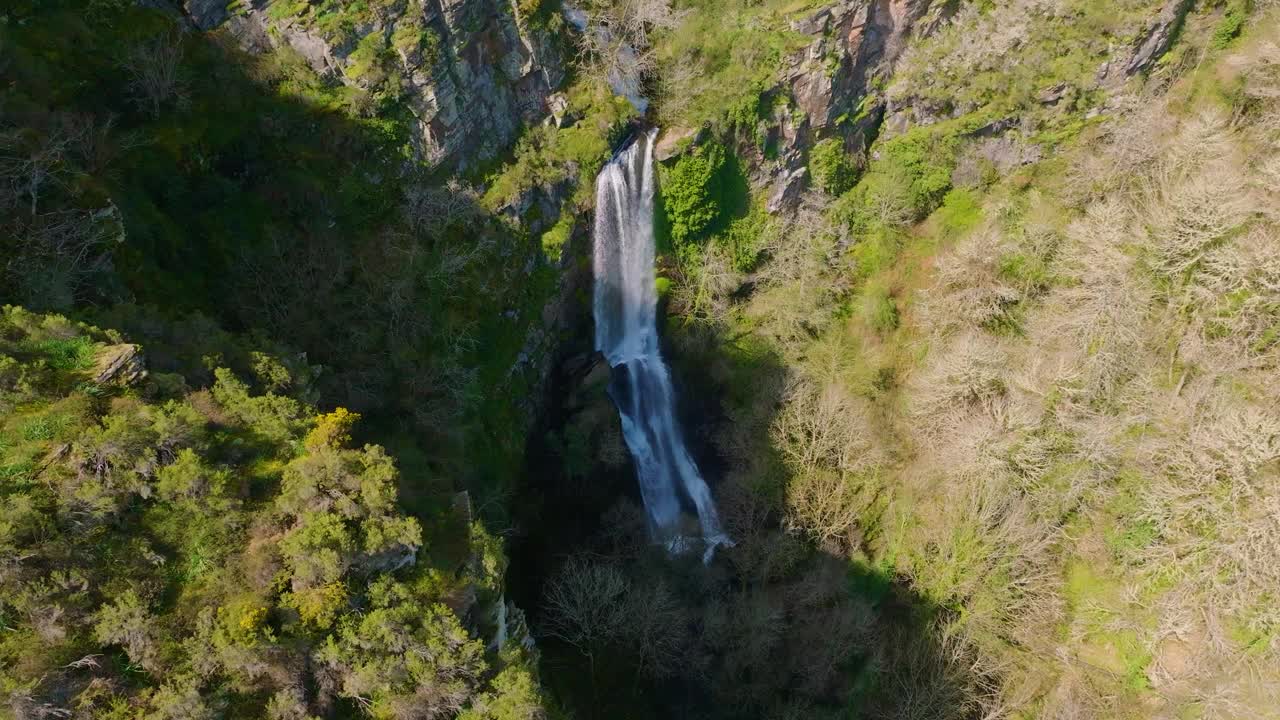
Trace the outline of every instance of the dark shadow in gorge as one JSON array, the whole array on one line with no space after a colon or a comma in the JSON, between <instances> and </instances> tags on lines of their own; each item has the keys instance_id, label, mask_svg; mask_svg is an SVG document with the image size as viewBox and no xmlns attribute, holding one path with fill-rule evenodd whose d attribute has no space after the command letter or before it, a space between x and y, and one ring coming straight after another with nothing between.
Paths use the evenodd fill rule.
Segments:
<instances>
[{"instance_id":1,"label":"dark shadow in gorge","mask_svg":"<svg viewBox=\"0 0 1280 720\"><path fill-rule=\"evenodd\" d=\"M509 586L517 603L527 611L542 654L543 679L556 701L579 718L882 718L959 719L973 717L979 679L967 675L965 658L934 631L947 617L889 574L863 561L861 533L819 549L782 526L788 470L767 438L781 404L787 371L780 359L747 337L727 337L723 328L702 325L670 329L666 354L676 379L686 437L716 495L726 529L737 543L704 566L696 554L674 557L649 543L634 476L618 432L616 413L604 393L608 369L584 355L563 364L553 390L551 410L529 446L526 483L518 523L523 533L514 543Z\"/></svg>"},{"instance_id":2,"label":"dark shadow in gorge","mask_svg":"<svg viewBox=\"0 0 1280 720\"><path fill-rule=\"evenodd\" d=\"M0 135L59 151L40 205L42 215L117 213L124 230L93 274L83 271L15 230L11 212L0 224L0 295L34 309L67 312L116 329L145 346L153 372L180 372L194 385L208 385L217 363L251 370L253 358L220 357L220 328L253 337L259 350L282 344L295 364L324 366L309 382L321 407L344 406L365 416L362 429L381 443L425 450L405 489L438 506L436 495L465 488L493 526L504 527L505 499L522 455L526 410L515 401L522 378L511 381L513 367L556 279L537 242L503 224L470 193L441 185L405 159L408 109L370 94L351 101L362 117L351 116L349 88L317 77L298 55L247 55L226 33L181 32L172 13L125 3L20 0L0 27ZM172 49L176 85L155 111L138 104L123 59L152 46ZM169 357L168 346L189 349L183 357Z\"/></svg>"}]
</instances>

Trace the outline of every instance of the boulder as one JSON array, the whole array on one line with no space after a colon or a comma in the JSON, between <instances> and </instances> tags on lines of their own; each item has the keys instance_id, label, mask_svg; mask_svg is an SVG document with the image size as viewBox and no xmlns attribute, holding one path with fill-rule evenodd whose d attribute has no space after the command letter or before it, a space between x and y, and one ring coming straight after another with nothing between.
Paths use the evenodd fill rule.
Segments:
<instances>
[{"instance_id":1,"label":"boulder","mask_svg":"<svg viewBox=\"0 0 1280 720\"><path fill-rule=\"evenodd\" d=\"M117 344L102 349L96 355L92 381L101 385L111 384L121 386L131 386L147 376L144 356L139 346L132 344Z\"/></svg>"},{"instance_id":2,"label":"boulder","mask_svg":"<svg viewBox=\"0 0 1280 720\"><path fill-rule=\"evenodd\" d=\"M557 92L548 97L547 102L547 107L550 115L549 120L555 127L560 128L571 126L575 119L570 115L569 110L570 103L568 97L565 93Z\"/></svg>"},{"instance_id":3,"label":"boulder","mask_svg":"<svg viewBox=\"0 0 1280 720\"><path fill-rule=\"evenodd\" d=\"M692 128L672 128L663 130L656 141L653 152L655 160L663 162L681 153L692 145L697 140L701 130Z\"/></svg>"},{"instance_id":4,"label":"boulder","mask_svg":"<svg viewBox=\"0 0 1280 720\"><path fill-rule=\"evenodd\" d=\"M1044 90L1038 94L1037 99L1042 105L1055 105L1065 98L1070 93L1070 86L1064 82L1055 85Z\"/></svg>"}]
</instances>

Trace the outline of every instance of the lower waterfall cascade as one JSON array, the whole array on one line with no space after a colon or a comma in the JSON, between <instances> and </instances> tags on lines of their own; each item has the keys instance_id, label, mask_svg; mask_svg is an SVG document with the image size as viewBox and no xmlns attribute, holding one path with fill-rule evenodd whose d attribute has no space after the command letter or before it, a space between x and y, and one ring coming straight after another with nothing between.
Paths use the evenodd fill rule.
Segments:
<instances>
[{"instance_id":1,"label":"lower waterfall cascade","mask_svg":"<svg viewBox=\"0 0 1280 720\"><path fill-rule=\"evenodd\" d=\"M656 324L657 293L654 269L655 255L654 214L655 172L653 152L656 129L641 133L603 168L596 179L596 212L593 236L595 347L604 355L613 371L610 393L619 411L624 438L635 463L642 497L652 535L674 551L684 550L695 540L680 534L681 496L693 505L700 526L705 560L709 560L717 546L731 542L722 530L712 495L683 439L676 415L676 400L669 370L661 355Z\"/></svg>"}]
</instances>

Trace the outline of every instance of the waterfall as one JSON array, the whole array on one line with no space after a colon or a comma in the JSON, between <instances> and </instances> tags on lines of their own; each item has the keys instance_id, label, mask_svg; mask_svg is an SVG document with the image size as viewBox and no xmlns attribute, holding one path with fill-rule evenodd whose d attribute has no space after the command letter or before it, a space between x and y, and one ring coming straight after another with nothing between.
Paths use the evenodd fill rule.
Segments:
<instances>
[{"instance_id":1,"label":"waterfall","mask_svg":"<svg viewBox=\"0 0 1280 720\"><path fill-rule=\"evenodd\" d=\"M676 551L688 545L689 539L680 535L681 498L695 509L706 551L704 558L709 559L716 546L729 542L721 529L712 496L684 442L675 412L675 397L668 369L661 356L656 329L655 244L653 226L654 173L653 148L656 129L639 136L603 168L596 180L596 214L594 232L594 292L595 344L613 369L610 393L619 411L625 441L635 461L642 496L652 534Z\"/></svg>"}]
</instances>

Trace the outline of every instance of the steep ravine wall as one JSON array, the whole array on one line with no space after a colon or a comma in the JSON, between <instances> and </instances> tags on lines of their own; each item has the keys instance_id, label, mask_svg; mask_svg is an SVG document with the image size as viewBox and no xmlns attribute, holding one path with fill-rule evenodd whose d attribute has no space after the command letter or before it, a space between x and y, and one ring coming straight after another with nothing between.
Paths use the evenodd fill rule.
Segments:
<instances>
[{"instance_id":1,"label":"steep ravine wall","mask_svg":"<svg viewBox=\"0 0 1280 720\"><path fill-rule=\"evenodd\" d=\"M821 139L839 137L851 153L862 154L875 137L883 118L887 101L882 91L892 75L894 65L915 35L928 35L951 15L957 3L952 0L839 0L790 22L791 31L812 38L807 47L786 59L774 85L763 94L762 105L771 108L767 117L761 119L750 138L740 139L735 150L751 169L753 185L766 192L770 213L792 208L808 184L806 165L810 148ZM659 142L657 159L667 161L683 149L697 131L684 128L669 128Z\"/></svg>"},{"instance_id":2,"label":"steep ravine wall","mask_svg":"<svg viewBox=\"0 0 1280 720\"><path fill-rule=\"evenodd\" d=\"M461 171L489 159L512 143L523 126L542 121L549 113L549 102L566 77L561 39L519 15L517 4L508 0L401 0L383 5L346 32L320 30L309 9L292 16L277 12L270 0L180 0L191 24L202 31L223 28L250 52L285 46L302 56L317 74L373 95L395 93L414 116L412 141L420 159L428 164ZM368 72L370 48L379 48L376 72Z\"/></svg>"}]
</instances>

